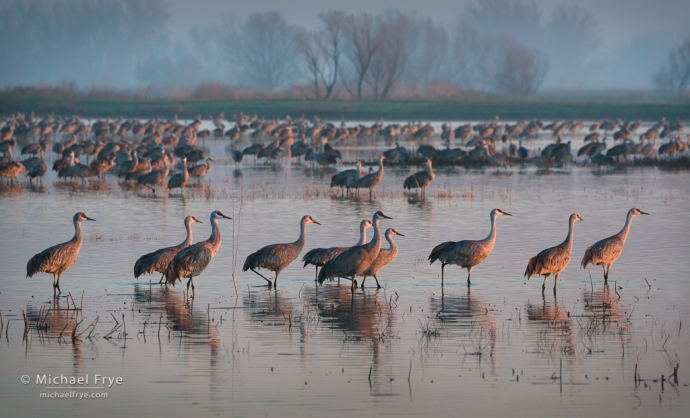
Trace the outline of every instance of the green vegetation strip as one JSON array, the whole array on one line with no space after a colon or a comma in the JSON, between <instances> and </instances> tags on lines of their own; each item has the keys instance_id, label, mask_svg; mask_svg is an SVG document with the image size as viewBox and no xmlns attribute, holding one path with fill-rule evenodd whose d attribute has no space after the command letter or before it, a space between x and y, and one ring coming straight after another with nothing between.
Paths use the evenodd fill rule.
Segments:
<instances>
[{"instance_id":1,"label":"green vegetation strip","mask_svg":"<svg viewBox=\"0 0 690 418\"><path fill-rule=\"evenodd\" d=\"M670 119L688 119L690 115L690 103L655 103L649 104L597 103L564 103L544 101L508 101L502 100L474 102L468 101L361 101L267 100L228 101L122 100L107 100L75 98L32 98L4 97L0 94L0 115L6 116L15 112L44 114L51 113L66 115L76 114L82 117L157 117L168 118L176 115L181 118L191 118L201 115L205 118L223 111L229 116L243 112L248 115L257 114L266 118L283 118L287 115L312 117L375 120L382 118L389 120L487 120L498 116L502 119L580 119L595 120L607 118L639 119L647 121L657 120L664 116Z\"/></svg>"}]
</instances>

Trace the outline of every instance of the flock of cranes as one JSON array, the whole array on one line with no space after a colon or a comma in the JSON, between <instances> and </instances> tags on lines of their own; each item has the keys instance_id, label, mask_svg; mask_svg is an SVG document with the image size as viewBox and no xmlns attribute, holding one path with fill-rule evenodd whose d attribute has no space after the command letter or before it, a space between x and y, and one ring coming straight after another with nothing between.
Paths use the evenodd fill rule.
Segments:
<instances>
[{"instance_id":1,"label":"flock of cranes","mask_svg":"<svg viewBox=\"0 0 690 418\"><path fill-rule=\"evenodd\" d=\"M285 121L267 120L241 115L234 117L234 126L227 130L224 114L211 118L216 129L202 129L202 117L185 124L175 119L142 121L138 119L97 120L89 124L77 117L66 118L50 115L40 120L33 115L18 114L0 122L0 176L12 184L20 174L25 174L30 182L39 181L49 172L45 156L51 149L55 156L52 167L60 179L103 179L107 173L115 173L125 183L134 187L145 186L155 193L156 187L184 190L190 178L202 178L212 171L212 159L207 156L201 140L209 137L224 138L230 141L229 154L236 164L242 163L245 157L270 161L297 158L318 166L335 165L343 156L332 144L353 145L382 141L395 142L396 146L383 152L376 172L364 173L359 170L332 180L332 187L368 189L371 194L384 173L384 160L386 165L428 164L423 171L405 180L404 188L425 188L435 177L431 166L464 164L506 167L516 164L533 164L541 170L585 160L596 166L613 165L635 156L650 158L682 154L688 151L690 139L682 140L680 134L685 128L684 122L662 120L642 133L640 121L605 120L593 123L584 137L584 144L576 153L571 148L571 141L563 141L562 136L581 132L586 129L582 121L557 121L547 124L537 119L509 124L497 120L481 123L467 123L454 128L449 121L441 127L440 138L445 145L445 149L438 149L428 143L437 133L429 123L355 125L349 127L343 122L338 126L315 118L311 120L287 117ZM528 149L522 145L550 132L556 141L542 149ZM409 150L398 143L399 138L418 144L415 150ZM15 150L19 145L23 161L15 160ZM166 181L175 165L182 170ZM633 140L639 134L639 143ZM249 140L250 145L242 147Z\"/></svg>"},{"instance_id":2,"label":"flock of cranes","mask_svg":"<svg viewBox=\"0 0 690 418\"><path fill-rule=\"evenodd\" d=\"M377 210L371 220L363 220L360 224L360 239L354 246L311 249L303 258L304 267L310 264L316 265L316 282L321 286L325 281L342 278L350 280L353 295L357 286L357 278L362 277L362 290L367 277L375 277L377 288L381 287L378 278L379 272L396 258L398 249L393 236L405 236L392 228L386 229L385 238L389 244L389 249L382 249L381 221L392 218ZM187 234L185 240L178 246L164 248L142 256L134 263L134 274L136 278L144 274L161 273L167 284L173 285L187 278L187 298L194 297L194 278L202 273L217 253L221 244L221 233L217 221L230 218L216 210L210 214L211 234L207 240L192 244L192 224L199 222L193 215L183 219ZM431 264L438 260L441 264L441 286L444 286L444 270L447 265L455 265L468 269L467 285L470 286L471 273L473 268L483 262L492 252L497 236L496 218L504 215L513 216L496 207L490 212L491 228L488 236L482 240L465 240L444 242L433 248L428 258ZM322 225L306 214L300 221L300 236L295 242L268 245L249 255L243 266L243 271L250 270L266 280L269 289L276 288L279 274L299 256L306 244L306 229L308 224ZM40 272L53 274L53 293L61 292L59 282L62 274L75 263L83 241L81 225L83 221L95 221L79 211L73 217L75 233L72 239L64 243L52 246L33 256L27 263L26 274L27 279ZM543 293L548 276L554 274L554 293L560 275L569 263L572 255L574 223L583 220L577 213L569 217L568 235L562 244L546 249L530 259L524 274L528 279L533 275L544 276ZM582 269L590 264L602 267L606 284L611 267L621 254L634 217L649 214L633 207L627 213L625 225L619 233L599 241L587 248L581 262ZM276 274L272 280L259 273L256 269L268 269ZM367 242L366 231L371 226L374 230L373 238Z\"/></svg>"}]
</instances>

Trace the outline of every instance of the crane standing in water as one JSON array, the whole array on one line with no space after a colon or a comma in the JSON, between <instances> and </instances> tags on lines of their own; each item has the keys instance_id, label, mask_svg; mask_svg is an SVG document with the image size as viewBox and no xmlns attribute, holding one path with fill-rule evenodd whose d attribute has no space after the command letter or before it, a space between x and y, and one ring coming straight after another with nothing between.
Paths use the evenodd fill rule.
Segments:
<instances>
[{"instance_id":1,"label":"crane standing in water","mask_svg":"<svg viewBox=\"0 0 690 418\"><path fill-rule=\"evenodd\" d=\"M381 287L378 280L378 274L381 269L393 261L396 257L398 252L398 248L392 237L396 235L404 237L405 236L392 228L388 228L385 233L385 238L391 246L387 249L381 249L377 257L367 271L363 273L363 278L361 288L364 289L364 284L367 277L371 276L376 280L377 288L380 289Z\"/></svg>"},{"instance_id":2,"label":"crane standing in water","mask_svg":"<svg viewBox=\"0 0 690 418\"><path fill-rule=\"evenodd\" d=\"M302 260L304 264L303 268L310 264L314 264L316 268L315 277L316 282L318 279L318 269L351 247L332 247L330 248L316 248L311 250L306 253ZM360 224L360 240L353 246L359 246L365 243L367 238L366 229L372 227L371 221L367 220L362 220Z\"/></svg>"},{"instance_id":3,"label":"crane standing in water","mask_svg":"<svg viewBox=\"0 0 690 418\"><path fill-rule=\"evenodd\" d=\"M610 237L603 239L588 247L580 265L584 268L589 264L603 266L605 283L607 283L610 268L621 254L631 226L632 220L635 216L642 215L650 215L637 208L633 208L628 211L625 224L622 230L618 233Z\"/></svg>"},{"instance_id":4,"label":"crane standing in water","mask_svg":"<svg viewBox=\"0 0 690 418\"><path fill-rule=\"evenodd\" d=\"M187 298L189 301L189 289L191 284L192 292L192 297L194 297L194 292L193 277L199 276L208 265L217 252L221 244L221 233L218 224L218 220L222 218L231 219L221 212L216 210L210 216L210 221L212 228L212 232L208 240L202 241L183 249L178 252L170 263L166 272L167 283L174 286L176 281L180 280L184 277L188 277L187 288Z\"/></svg>"},{"instance_id":5,"label":"crane standing in water","mask_svg":"<svg viewBox=\"0 0 690 418\"><path fill-rule=\"evenodd\" d=\"M496 207L490 212L491 228L489 235L483 240L464 240L456 242L451 241L440 244L434 248L428 258L431 265L437 260L441 261L442 265L442 287L444 282L444 267L448 264L456 264L468 270L467 286L470 287L470 278L473 267L484 261L492 251L496 240L496 218L503 215L513 216Z\"/></svg>"},{"instance_id":6,"label":"crane standing in water","mask_svg":"<svg viewBox=\"0 0 690 418\"><path fill-rule=\"evenodd\" d=\"M550 274L554 274L554 286L553 290L555 295L558 280L561 272L566 268L570 261L572 253L572 248L575 222L580 221L586 222L578 214L574 213L569 217L569 229L568 234L564 242L557 246L546 249L530 259L526 269L524 275L528 280L533 275L544 275L544 280L542 287L542 294L544 293L546 280Z\"/></svg>"},{"instance_id":7,"label":"crane standing in water","mask_svg":"<svg viewBox=\"0 0 690 418\"><path fill-rule=\"evenodd\" d=\"M352 282L351 290L354 294L355 286L355 278L361 275L368 270L379 254L381 242L380 223L381 219L392 219L384 214L381 210L373 215L372 223L374 226L374 235L372 239L369 243L358 246L352 247L324 265L318 275L318 281L320 285L327 279L337 277L349 278Z\"/></svg>"},{"instance_id":8,"label":"crane standing in water","mask_svg":"<svg viewBox=\"0 0 690 418\"><path fill-rule=\"evenodd\" d=\"M180 245L160 249L142 256L137 260L134 266L134 277L138 279L138 277L144 274L151 274L155 271L162 274L159 284L163 281L165 274L170 263L178 252L183 249L189 247L192 243L192 232L191 223L203 223L192 216L188 216L184 219L184 223L187 235L185 240Z\"/></svg>"},{"instance_id":9,"label":"crane standing in water","mask_svg":"<svg viewBox=\"0 0 690 418\"><path fill-rule=\"evenodd\" d=\"M296 242L290 243L268 245L249 255L246 260L243 266L243 273L250 269L255 273L267 281L269 289L276 286L279 273L291 263L299 254L302 250L306 242L306 225L313 223L321 226L320 222L316 222L310 215L306 215L301 218L300 225L300 235ZM264 268L275 272L275 279L272 281L255 270L258 268Z\"/></svg>"},{"instance_id":10,"label":"crane standing in water","mask_svg":"<svg viewBox=\"0 0 690 418\"><path fill-rule=\"evenodd\" d=\"M26 277L30 278L37 273L42 272L53 274L54 284L53 282L54 295L56 290L61 293L59 282L61 275L75 263L83 241L81 222L88 220L95 221L94 219L88 217L82 212L78 212L73 217L73 222L75 230L74 238L66 242L52 246L33 256L27 263Z\"/></svg>"},{"instance_id":11,"label":"crane standing in water","mask_svg":"<svg viewBox=\"0 0 690 418\"><path fill-rule=\"evenodd\" d=\"M411 175L405 180L403 185L404 189L413 189L422 188L422 195L425 195L425 190L428 185L435 179L435 175L432 168L432 163L430 159L426 159L428 160L424 164L424 170Z\"/></svg>"}]
</instances>

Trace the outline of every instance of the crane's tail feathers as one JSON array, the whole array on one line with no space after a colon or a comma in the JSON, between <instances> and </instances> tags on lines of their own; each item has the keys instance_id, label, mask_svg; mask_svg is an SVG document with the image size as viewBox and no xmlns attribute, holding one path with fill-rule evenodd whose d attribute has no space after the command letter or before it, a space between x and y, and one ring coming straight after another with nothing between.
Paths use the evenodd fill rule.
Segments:
<instances>
[{"instance_id":1,"label":"crane's tail feathers","mask_svg":"<svg viewBox=\"0 0 690 418\"><path fill-rule=\"evenodd\" d=\"M332 264L330 263L326 263L321 269L319 272L318 277L318 281L319 285L323 284L323 282L327 279L332 279L333 277L332 268Z\"/></svg>"},{"instance_id":2,"label":"crane's tail feathers","mask_svg":"<svg viewBox=\"0 0 690 418\"><path fill-rule=\"evenodd\" d=\"M529 281L529 278L533 275L538 274L541 270L540 260L538 256L533 256L529 261L526 269L524 275Z\"/></svg>"},{"instance_id":3,"label":"crane's tail feathers","mask_svg":"<svg viewBox=\"0 0 690 418\"><path fill-rule=\"evenodd\" d=\"M35 254L27 263L26 278L30 278L41 271L41 265L40 261L37 257L41 254Z\"/></svg>"},{"instance_id":4,"label":"crane's tail feathers","mask_svg":"<svg viewBox=\"0 0 690 418\"><path fill-rule=\"evenodd\" d=\"M174 287L177 280L180 279L180 273L178 265L174 262L171 262L168 266L168 267L165 273L165 277L168 284Z\"/></svg>"},{"instance_id":5,"label":"crane's tail feathers","mask_svg":"<svg viewBox=\"0 0 690 418\"><path fill-rule=\"evenodd\" d=\"M145 274L151 274L153 270L152 260L145 257L147 256L141 256L135 263L133 271L134 273L134 277L138 279L141 276Z\"/></svg>"},{"instance_id":6,"label":"crane's tail feathers","mask_svg":"<svg viewBox=\"0 0 690 418\"><path fill-rule=\"evenodd\" d=\"M259 267L258 263L259 261L257 256L258 252L256 252L249 255L244 263L242 271L245 272L252 268L256 268Z\"/></svg>"},{"instance_id":7,"label":"crane's tail feathers","mask_svg":"<svg viewBox=\"0 0 690 418\"><path fill-rule=\"evenodd\" d=\"M452 241L448 241L450 242L445 242L436 246L432 251L427 259L431 262L429 263L432 264L437 260L438 260L442 252L455 242Z\"/></svg>"},{"instance_id":8,"label":"crane's tail feathers","mask_svg":"<svg viewBox=\"0 0 690 418\"><path fill-rule=\"evenodd\" d=\"M581 267L586 269L587 265L591 263L591 264L595 264L593 262L593 256L592 247L588 247L586 250L581 263Z\"/></svg>"}]
</instances>

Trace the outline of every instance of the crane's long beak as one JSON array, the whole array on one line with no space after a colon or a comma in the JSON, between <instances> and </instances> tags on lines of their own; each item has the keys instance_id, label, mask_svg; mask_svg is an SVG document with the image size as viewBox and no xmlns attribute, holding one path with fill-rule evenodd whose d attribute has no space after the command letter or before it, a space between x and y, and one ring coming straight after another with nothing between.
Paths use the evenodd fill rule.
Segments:
<instances>
[{"instance_id":1,"label":"crane's long beak","mask_svg":"<svg viewBox=\"0 0 690 418\"><path fill-rule=\"evenodd\" d=\"M644 215L649 215L649 213L641 211L639 212Z\"/></svg>"},{"instance_id":2,"label":"crane's long beak","mask_svg":"<svg viewBox=\"0 0 690 418\"><path fill-rule=\"evenodd\" d=\"M503 215L512 216L514 215L511 214L506 212L502 212Z\"/></svg>"},{"instance_id":3,"label":"crane's long beak","mask_svg":"<svg viewBox=\"0 0 690 418\"><path fill-rule=\"evenodd\" d=\"M86 218L85 216L86 220L92 221L96 221L97 220L87 217Z\"/></svg>"},{"instance_id":4,"label":"crane's long beak","mask_svg":"<svg viewBox=\"0 0 690 418\"><path fill-rule=\"evenodd\" d=\"M398 235L404 237L406 236L396 231L396 235Z\"/></svg>"},{"instance_id":5,"label":"crane's long beak","mask_svg":"<svg viewBox=\"0 0 690 418\"><path fill-rule=\"evenodd\" d=\"M222 217L226 219L231 219L229 220L233 219L229 217L224 215L221 215Z\"/></svg>"},{"instance_id":6,"label":"crane's long beak","mask_svg":"<svg viewBox=\"0 0 690 418\"><path fill-rule=\"evenodd\" d=\"M320 223L312 219L312 222L318 225L322 225Z\"/></svg>"},{"instance_id":7,"label":"crane's long beak","mask_svg":"<svg viewBox=\"0 0 690 418\"><path fill-rule=\"evenodd\" d=\"M383 214L383 218L388 219L392 219L394 218L384 215Z\"/></svg>"},{"instance_id":8,"label":"crane's long beak","mask_svg":"<svg viewBox=\"0 0 690 418\"><path fill-rule=\"evenodd\" d=\"M580 216L579 220L583 222L587 222L582 218Z\"/></svg>"}]
</instances>

